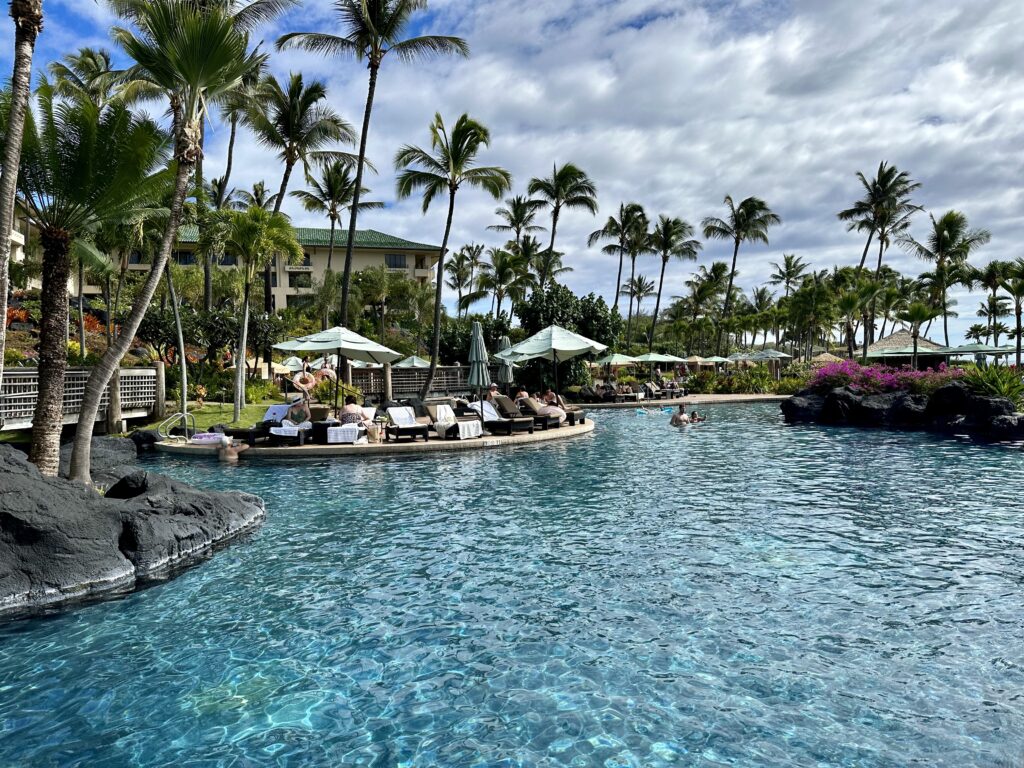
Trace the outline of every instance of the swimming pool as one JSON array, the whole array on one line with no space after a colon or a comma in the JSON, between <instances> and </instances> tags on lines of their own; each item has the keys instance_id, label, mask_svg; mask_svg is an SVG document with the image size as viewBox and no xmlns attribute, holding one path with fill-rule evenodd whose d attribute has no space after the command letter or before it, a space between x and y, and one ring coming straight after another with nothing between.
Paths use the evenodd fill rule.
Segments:
<instances>
[{"instance_id":1,"label":"swimming pool","mask_svg":"<svg viewBox=\"0 0 1024 768\"><path fill-rule=\"evenodd\" d=\"M268 500L268 522L258 533L172 581L124 597L44 617L0 623L0 765L290 765L511 766L1014 765L1024 749L1024 517L1017 490L1024 462L1021 450L957 443L925 435L783 426L776 405L712 406L708 423L680 430L669 428L667 414L595 413L598 430L586 438L507 450L329 463L218 464L154 458L150 467L210 488L251 490Z\"/></svg>"}]
</instances>

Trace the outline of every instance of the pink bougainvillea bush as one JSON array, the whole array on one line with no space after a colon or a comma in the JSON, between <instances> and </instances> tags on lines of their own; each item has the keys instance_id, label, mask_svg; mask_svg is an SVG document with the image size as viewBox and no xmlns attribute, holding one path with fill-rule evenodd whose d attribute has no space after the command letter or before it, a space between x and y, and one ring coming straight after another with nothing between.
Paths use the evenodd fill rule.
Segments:
<instances>
[{"instance_id":1,"label":"pink bougainvillea bush","mask_svg":"<svg viewBox=\"0 0 1024 768\"><path fill-rule=\"evenodd\" d=\"M909 367L894 368L882 365L862 365L851 359L824 365L815 371L810 383L810 388L819 391L827 391L837 387L847 386L864 394L874 394L898 391L908 391L912 393L929 394L949 381L963 377L964 373L962 369L941 364L937 369L929 368L917 372Z\"/></svg>"}]
</instances>

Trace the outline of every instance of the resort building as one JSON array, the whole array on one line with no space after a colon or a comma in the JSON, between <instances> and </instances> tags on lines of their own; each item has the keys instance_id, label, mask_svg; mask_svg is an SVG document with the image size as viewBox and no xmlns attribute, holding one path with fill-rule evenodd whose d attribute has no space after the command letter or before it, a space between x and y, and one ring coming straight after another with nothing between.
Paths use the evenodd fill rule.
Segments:
<instances>
[{"instance_id":1,"label":"resort building","mask_svg":"<svg viewBox=\"0 0 1024 768\"><path fill-rule=\"evenodd\" d=\"M911 331L900 329L878 340L869 346L867 352L867 359L895 366L909 365L912 361L914 340ZM924 368L937 366L946 360L945 356L935 353L943 346L920 334L917 342L919 367Z\"/></svg>"},{"instance_id":2,"label":"resort building","mask_svg":"<svg viewBox=\"0 0 1024 768\"><path fill-rule=\"evenodd\" d=\"M357 230L354 247L352 273L380 266L422 283L432 282L440 253L440 246L415 242L374 230ZM296 234L305 254L301 263L291 265L275 258L271 274L272 295L275 309L300 306L311 301L313 280L322 280L327 267L330 239L330 229L296 227ZM198 239L198 228L192 225L180 227L177 246L172 257L180 265L200 264L195 251ZM341 272L344 267L347 230L337 229L331 265L333 271ZM12 260L18 262L24 258L24 235L16 230L12 234ZM132 254L129 269L145 272L150 267L140 254ZM219 268L235 268L236 260L232 255L226 255L219 260ZM70 296L78 294L77 274L73 269L69 284ZM101 287L86 283L85 295L101 295ZM39 287L37 280L32 287Z\"/></svg>"}]
</instances>

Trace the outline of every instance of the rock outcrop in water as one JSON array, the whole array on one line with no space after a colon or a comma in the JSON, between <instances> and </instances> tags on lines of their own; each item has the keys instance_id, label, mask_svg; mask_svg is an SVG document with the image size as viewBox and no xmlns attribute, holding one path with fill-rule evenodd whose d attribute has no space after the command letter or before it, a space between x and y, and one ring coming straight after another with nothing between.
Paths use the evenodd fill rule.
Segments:
<instances>
[{"instance_id":1,"label":"rock outcrop in water","mask_svg":"<svg viewBox=\"0 0 1024 768\"><path fill-rule=\"evenodd\" d=\"M900 429L930 430L971 434L998 440L1024 439L1024 414L1016 413L1012 402L1005 398L974 394L962 381L951 381L929 395L895 392L876 394L863 394L849 387L839 387L825 393L806 390L782 402L780 407L788 423L807 423Z\"/></svg>"},{"instance_id":2,"label":"rock outcrop in water","mask_svg":"<svg viewBox=\"0 0 1024 768\"><path fill-rule=\"evenodd\" d=\"M107 488L107 496L63 478L45 478L16 449L0 444L0 612L80 598L107 590L130 587L141 579L154 577L202 556L213 547L257 526L266 517L262 499L249 494L207 492L138 468L134 442L125 439L101 438L94 441L92 474L98 488Z\"/></svg>"}]
</instances>

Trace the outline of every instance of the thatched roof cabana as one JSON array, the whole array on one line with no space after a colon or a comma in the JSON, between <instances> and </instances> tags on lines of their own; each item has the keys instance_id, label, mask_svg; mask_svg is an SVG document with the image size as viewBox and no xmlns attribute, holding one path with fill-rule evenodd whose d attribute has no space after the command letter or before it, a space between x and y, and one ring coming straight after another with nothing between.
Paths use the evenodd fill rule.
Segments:
<instances>
[{"instance_id":1,"label":"thatched roof cabana","mask_svg":"<svg viewBox=\"0 0 1024 768\"><path fill-rule=\"evenodd\" d=\"M888 352L912 348L914 343L910 330L898 330L868 346L867 357L876 359L886 357ZM941 349L941 345L922 336L918 337L918 357L929 357L929 354ZM909 359L910 355L902 356Z\"/></svg>"}]
</instances>

